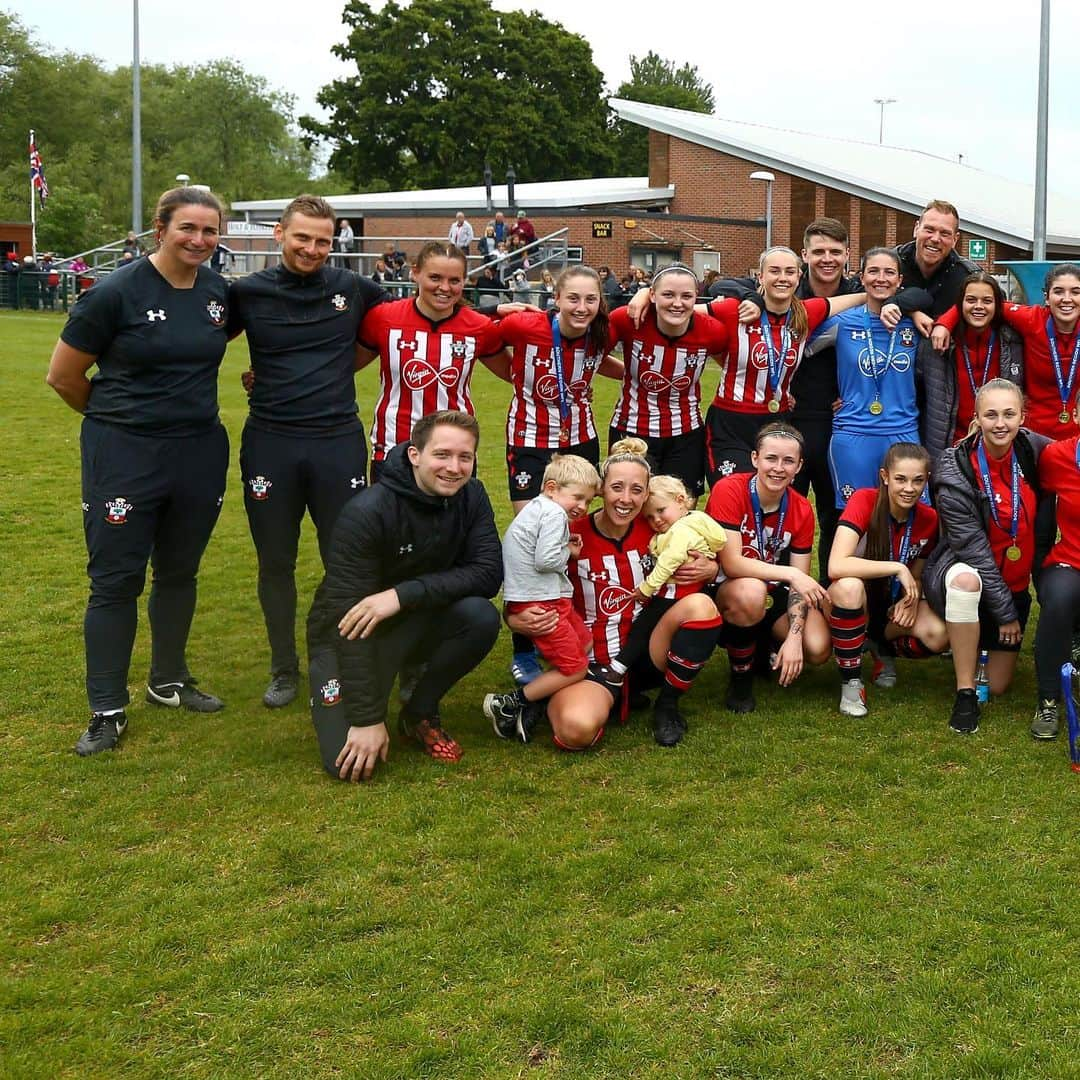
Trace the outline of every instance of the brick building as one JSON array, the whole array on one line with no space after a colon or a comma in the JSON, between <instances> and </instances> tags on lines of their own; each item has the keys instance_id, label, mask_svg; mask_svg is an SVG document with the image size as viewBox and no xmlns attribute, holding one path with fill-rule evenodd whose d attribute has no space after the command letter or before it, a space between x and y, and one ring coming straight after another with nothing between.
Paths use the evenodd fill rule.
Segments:
<instances>
[{"instance_id":1,"label":"brick building","mask_svg":"<svg viewBox=\"0 0 1080 1080\"><path fill-rule=\"evenodd\" d=\"M798 132L612 98L611 104L621 118L649 128L649 176L518 184L512 198L504 185L493 188L493 204L511 218L518 207L525 208L540 237L565 228L567 242L591 266L608 265L619 275L631 264L651 270L675 260L728 274L744 274L755 265L766 236L766 189L771 188L771 242L800 249L804 226L816 216L836 217L849 228L853 259L870 245L902 243L910 238L921 207L933 197L955 202L962 215L959 252L991 270L999 261L1031 259L1034 188L918 151ZM484 187L335 196L329 199L340 216L349 218L363 251L380 254L388 237L412 254L425 237L445 237L455 212L463 210L479 236L490 216ZM1048 207L1048 259L1080 258L1080 201L1051 192ZM235 203L233 213L248 223L273 222L288 199ZM761 170L774 176L770 183L750 177Z\"/></svg>"}]
</instances>

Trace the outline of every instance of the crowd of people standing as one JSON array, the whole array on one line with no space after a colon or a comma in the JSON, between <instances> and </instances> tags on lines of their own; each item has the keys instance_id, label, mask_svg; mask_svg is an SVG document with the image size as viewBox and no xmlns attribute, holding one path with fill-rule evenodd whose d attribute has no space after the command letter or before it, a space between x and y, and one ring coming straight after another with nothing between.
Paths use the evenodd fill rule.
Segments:
<instances>
[{"instance_id":1,"label":"crowd of people standing","mask_svg":"<svg viewBox=\"0 0 1080 1080\"><path fill-rule=\"evenodd\" d=\"M1006 693L1016 671L1035 584L1042 610L1034 648L1039 695L1030 733L1043 740L1059 733L1059 673L1080 621L1078 390L1080 268L1063 263L1047 276L1045 307L1007 303L995 279L958 257L959 215L951 203L929 202L908 244L864 252L858 275L847 278L848 238L840 222L822 218L808 226L800 253L779 246L763 251L756 280L716 280L708 296L690 268L672 265L625 290L609 271L573 265L545 284L543 302L464 304L472 226L459 213L446 240L426 243L410 266L416 295L396 300L383 284L329 262L344 229L324 199L298 196L275 227L281 263L230 283L205 267L218 243L222 207L205 189L166 191L155 210L156 250L98 283L75 307L51 357L48 382L82 416L83 513L91 587L84 628L90 721L75 750L85 756L115 747L127 726L128 678L139 599L149 565L152 654L147 703L214 713L224 702L200 686L185 662L200 560L221 509L230 447L217 410L217 373L230 337L247 335L250 407L241 443L241 476L270 654L266 707L286 707L301 689L295 575L301 520L311 514L325 571L307 619L307 687L324 766L342 779L366 780L388 751L387 708L395 678L400 683L399 731L436 760L457 762L463 750L440 722L441 699L492 650L500 629L494 598L503 587L517 689L487 696L482 707L500 737L529 741L545 721L564 750L589 748L653 688L652 729L660 746L676 746L688 729L681 703L717 647L729 656L728 710L753 712L755 677L791 686L807 666L836 662L843 716L867 715L863 651L872 653L872 683L886 691L898 685L897 661L951 653L957 690L948 725L961 734L978 730L977 672L983 665L991 693ZM489 496L474 472L480 430L469 388L477 360L507 383L507 492L516 519L501 545ZM620 386L602 455L591 386L600 376ZM380 379L369 432L359 418L354 371L377 362ZM700 381L711 359L718 364L717 393L703 416ZM515 229L499 213L479 238L501 244Z\"/></svg>"}]
</instances>

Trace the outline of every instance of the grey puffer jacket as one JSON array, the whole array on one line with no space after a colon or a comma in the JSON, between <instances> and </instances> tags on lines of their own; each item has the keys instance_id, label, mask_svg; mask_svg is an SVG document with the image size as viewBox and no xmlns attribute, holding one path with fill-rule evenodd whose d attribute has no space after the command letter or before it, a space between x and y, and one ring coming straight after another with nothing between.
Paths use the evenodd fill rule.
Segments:
<instances>
[{"instance_id":1,"label":"grey puffer jacket","mask_svg":"<svg viewBox=\"0 0 1080 1080\"><path fill-rule=\"evenodd\" d=\"M976 432L942 453L936 473L935 491L941 540L930 556L922 577L926 598L935 612L944 618L945 606L945 576L954 563L963 562L974 568L982 580L982 595L994 618L1002 625L1016 620L1018 615L1011 593L993 556L988 534L991 518L989 503L969 458L979 437ZM1015 440L1014 449L1024 478L1036 493L1038 501L1035 523L1035 551L1032 567L1036 572L1052 544L1054 501L1042 497L1038 481L1037 459L1050 440L1027 429L1021 429Z\"/></svg>"},{"instance_id":2,"label":"grey puffer jacket","mask_svg":"<svg viewBox=\"0 0 1080 1080\"><path fill-rule=\"evenodd\" d=\"M958 404L956 341L943 353L936 351L928 340L923 339L919 346L916 365L916 389L919 412L919 429L921 442L930 453L935 469L944 450L953 444ZM998 329L1000 337L1001 375L1023 389L1024 371L1024 358L1022 342L1018 335L1008 327Z\"/></svg>"}]
</instances>

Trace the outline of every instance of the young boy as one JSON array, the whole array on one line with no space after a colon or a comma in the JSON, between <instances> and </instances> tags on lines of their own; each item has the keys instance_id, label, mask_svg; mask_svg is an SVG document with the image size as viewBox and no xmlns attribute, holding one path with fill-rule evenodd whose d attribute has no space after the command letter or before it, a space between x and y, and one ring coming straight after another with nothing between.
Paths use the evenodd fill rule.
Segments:
<instances>
[{"instance_id":1,"label":"young boy","mask_svg":"<svg viewBox=\"0 0 1080 1080\"><path fill-rule=\"evenodd\" d=\"M485 695L482 709L501 738L517 737L527 743L544 709L544 699L585 677L592 637L571 602L573 591L567 572L568 559L580 550L580 538L571 538L568 521L582 516L600 488L599 476L593 465L578 455L555 455L545 469L541 494L529 502L510 525L503 540L504 583L503 594L507 613L538 607L556 611L559 621L552 631L534 639L534 643L551 667L531 682L511 693Z\"/></svg>"}]
</instances>

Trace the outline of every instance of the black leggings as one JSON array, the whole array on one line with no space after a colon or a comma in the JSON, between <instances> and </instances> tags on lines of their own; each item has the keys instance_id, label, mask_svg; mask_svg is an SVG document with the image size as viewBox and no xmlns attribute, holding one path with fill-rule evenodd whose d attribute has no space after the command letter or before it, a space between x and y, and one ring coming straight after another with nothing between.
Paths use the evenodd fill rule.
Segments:
<instances>
[{"instance_id":1,"label":"black leggings","mask_svg":"<svg viewBox=\"0 0 1080 1080\"><path fill-rule=\"evenodd\" d=\"M1034 645L1038 691L1040 699L1056 700L1060 694L1061 667L1069 657L1073 633L1080 627L1080 571L1070 566L1055 565L1042 571L1038 592L1041 610Z\"/></svg>"}]
</instances>

